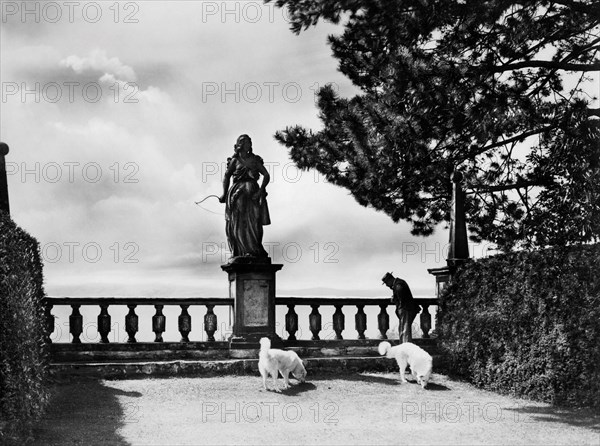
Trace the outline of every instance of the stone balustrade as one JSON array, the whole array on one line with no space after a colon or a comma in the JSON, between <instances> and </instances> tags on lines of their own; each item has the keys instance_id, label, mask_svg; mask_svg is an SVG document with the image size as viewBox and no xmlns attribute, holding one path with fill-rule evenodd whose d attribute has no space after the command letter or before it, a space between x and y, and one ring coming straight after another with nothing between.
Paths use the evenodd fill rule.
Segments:
<instances>
[{"instance_id":1,"label":"stone balustrade","mask_svg":"<svg viewBox=\"0 0 600 446\"><path fill-rule=\"evenodd\" d=\"M128 336L127 343L137 343L136 335L139 329L139 318L135 311L138 306L153 306L155 310L152 319L152 330L155 335L154 342L162 343L166 325L166 317L163 313L164 306L179 306L181 310L178 320L178 328L182 343L190 342L189 335L192 325L192 319L188 311L189 307L200 305L206 307L203 323L208 342L215 342L214 335L218 327L217 316L214 311L215 306L233 306L233 298L202 298L198 297L182 298L163 298L133 297L122 298L106 297L89 297L67 298L49 297L45 299L46 313L47 339L51 342L50 337L55 328L52 308L59 306L70 306L72 310L69 320L69 331L72 336L72 343L77 344L81 343L80 337L83 331L83 317L80 311L81 306L97 306L100 310L97 319L97 329L100 336L100 343L109 343L108 336L111 330L111 316L108 309L112 306L126 306L129 310L125 317L125 330Z\"/></svg>"},{"instance_id":2,"label":"stone balustrade","mask_svg":"<svg viewBox=\"0 0 600 446\"><path fill-rule=\"evenodd\" d=\"M77 350L84 350L89 346L101 344L131 344L127 350L135 350L140 323L136 309L145 306L153 309L151 324L155 344L189 344L185 348L189 350L198 344L223 344L215 339L215 333L218 328L218 319L214 311L215 307L233 307L233 298L207 298L197 297L181 298L129 297L125 298L107 297L47 297L45 301L46 309L47 339L51 343L50 337L55 330L55 317L52 313L53 309L62 306L71 307L68 325L72 344L82 344L81 337L84 326L83 316L80 311L82 307L97 307L98 311L96 327L100 338L98 343L84 343ZM332 298L310 297L278 297L275 304L286 312L284 319L287 338L283 336L285 345L292 346L297 341L308 342L322 341L323 319L321 312L326 307L334 311L331 320L331 326L335 334L333 339L328 338L325 342L333 342L347 340L344 336L344 332L347 328L344 309L355 308L354 327L358 336L357 342L365 340L368 320L365 308L379 310L376 319L370 322L377 325L378 339L386 339L391 322L387 307L392 305L389 298ZM109 336L113 321L110 313L112 307L127 307L128 311L124 318L124 327L128 337L125 342L109 342ZM163 337L166 327L167 318L163 311L167 306L178 307L177 327L181 337L180 343L165 343ZM203 329L206 334L206 342L190 342L189 335L192 329L192 318L188 309L204 305ZM432 325L432 315L428 307L437 305L437 299L414 299L424 309L417 318L423 338L428 338ZM300 325L299 316L296 311L299 307L310 308L307 324L311 335L310 339L297 339ZM148 348L141 345L138 349Z\"/></svg>"},{"instance_id":3,"label":"stone balustrade","mask_svg":"<svg viewBox=\"0 0 600 446\"><path fill-rule=\"evenodd\" d=\"M278 297L276 301L277 305L285 305L288 309L285 319L285 329L288 334L287 341L297 341L296 334L299 327L298 315L295 310L297 306L310 306L311 310L308 320L309 329L312 334L311 340L316 341L320 340L320 333L322 329L322 316L319 309L326 306L331 306L335 308L332 318L332 324L335 335L335 340L344 340L342 332L346 329L345 316L342 307L356 307L356 313L354 319L354 324L359 340L364 340L367 327L367 316L364 310L366 306L379 307L380 311L377 317L377 326L379 333L379 339L387 339L387 333L390 327L390 317L387 311L387 307L392 305L389 298L330 298L308 297ZM432 316L428 308L437 304L437 299L432 298L428 299L414 299L423 309L420 315L419 320L423 338L428 338L432 325Z\"/></svg>"}]
</instances>

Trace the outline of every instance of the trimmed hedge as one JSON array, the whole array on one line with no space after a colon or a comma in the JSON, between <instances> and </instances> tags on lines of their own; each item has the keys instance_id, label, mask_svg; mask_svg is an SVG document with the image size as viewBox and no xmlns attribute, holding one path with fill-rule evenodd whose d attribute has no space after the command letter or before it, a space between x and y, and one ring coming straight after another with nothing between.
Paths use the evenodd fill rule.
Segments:
<instances>
[{"instance_id":1,"label":"trimmed hedge","mask_svg":"<svg viewBox=\"0 0 600 446\"><path fill-rule=\"evenodd\" d=\"M29 427L42 413L49 396L45 380L47 368L47 357L45 343L44 314L43 300L44 296L42 264L37 240L18 227L5 212L0 211L0 443L27 433Z\"/></svg>"},{"instance_id":2,"label":"trimmed hedge","mask_svg":"<svg viewBox=\"0 0 600 446\"><path fill-rule=\"evenodd\" d=\"M560 405L600 407L600 270L600 245L594 245L530 252L513 253L476 261L470 261L460 267L454 279L441 296L438 330L442 348L447 356L450 371L483 388Z\"/></svg>"}]
</instances>

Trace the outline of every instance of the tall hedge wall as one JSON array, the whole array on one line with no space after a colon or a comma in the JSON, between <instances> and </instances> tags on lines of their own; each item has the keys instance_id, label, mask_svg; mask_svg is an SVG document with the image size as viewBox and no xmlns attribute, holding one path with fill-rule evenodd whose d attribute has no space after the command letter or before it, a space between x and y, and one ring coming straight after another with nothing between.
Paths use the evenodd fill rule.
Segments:
<instances>
[{"instance_id":1,"label":"tall hedge wall","mask_svg":"<svg viewBox=\"0 0 600 446\"><path fill-rule=\"evenodd\" d=\"M31 236L16 225L5 212L0 211L0 443L18 437L42 412L48 397L48 393L45 383L47 360L44 338L43 275L38 242Z\"/></svg>"},{"instance_id":2,"label":"tall hedge wall","mask_svg":"<svg viewBox=\"0 0 600 446\"><path fill-rule=\"evenodd\" d=\"M442 347L447 354L451 370L483 388L562 405L600 407L600 245L588 246L509 254L467 263L461 267L441 297L438 329Z\"/></svg>"}]
</instances>

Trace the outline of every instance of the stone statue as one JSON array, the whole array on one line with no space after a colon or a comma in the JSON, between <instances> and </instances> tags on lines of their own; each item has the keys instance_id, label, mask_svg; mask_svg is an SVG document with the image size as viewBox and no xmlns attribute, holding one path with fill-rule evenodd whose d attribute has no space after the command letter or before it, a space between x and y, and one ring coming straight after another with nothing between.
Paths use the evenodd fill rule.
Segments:
<instances>
[{"instance_id":1,"label":"stone statue","mask_svg":"<svg viewBox=\"0 0 600 446\"><path fill-rule=\"evenodd\" d=\"M219 199L220 203L225 203L226 234L232 257L229 263L244 262L270 263L270 259L262 244L263 232L263 226L271 223L266 199L267 195L266 187L270 180L269 174L265 167L261 157L253 153L251 139L247 134L239 136L234 147L234 155L227 160L227 169L224 176L223 185L223 194ZM258 180L263 175L262 183L259 187ZM231 178L233 181L230 188Z\"/></svg>"},{"instance_id":2,"label":"stone statue","mask_svg":"<svg viewBox=\"0 0 600 446\"><path fill-rule=\"evenodd\" d=\"M399 339L401 343L412 341L412 324L417 315L421 311L421 307L415 302L410 289L406 281L400 278L396 278L390 273L386 273L382 279L383 283L394 291L391 302L396 305L396 312L399 318Z\"/></svg>"}]
</instances>

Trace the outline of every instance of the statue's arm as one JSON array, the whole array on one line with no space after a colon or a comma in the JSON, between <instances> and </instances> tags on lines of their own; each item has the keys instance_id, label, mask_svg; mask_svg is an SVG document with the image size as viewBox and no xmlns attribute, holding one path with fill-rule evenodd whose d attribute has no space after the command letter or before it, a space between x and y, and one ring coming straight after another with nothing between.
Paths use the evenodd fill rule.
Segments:
<instances>
[{"instance_id":1,"label":"statue's arm","mask_svg":"<svg viewBox=\"0 0 600 446\"><path fill-rule=\"evenodd\" d=\"M270 180L270 176L268 170L265 168L263 162L259 163L259 169L258 169L263 178L261 186L261 191L264 195L266 191L266 186L269 184Z\"/></svg>"},{"instance_id":2,"label":"statue's arm","mask_svg":"<svg viewBox=\"0 0 600 446\"><path fill-rule=\"evenodd\" d=\"M235 159L232 159L230 163L228 163L228 167L224 175L223 182L223 193L219 200L221 203L225 203L230 182L231 177L235 169L236 161Z\"/></svg>"}]
</instances>

